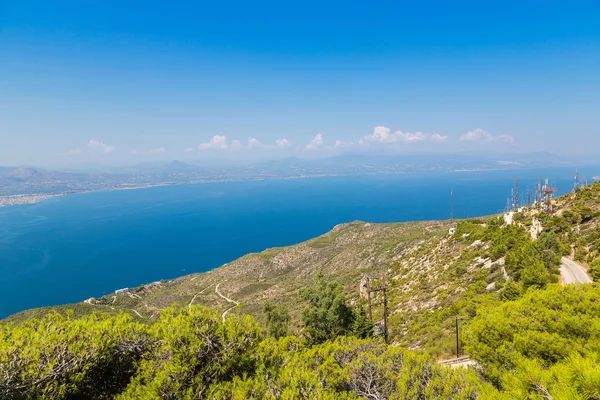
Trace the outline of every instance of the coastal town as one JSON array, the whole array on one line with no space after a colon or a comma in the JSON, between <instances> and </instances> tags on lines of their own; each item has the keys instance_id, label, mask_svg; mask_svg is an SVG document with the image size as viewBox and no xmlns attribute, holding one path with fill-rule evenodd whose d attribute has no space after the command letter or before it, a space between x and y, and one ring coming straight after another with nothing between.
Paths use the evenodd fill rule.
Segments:
<instances>
[{"instance_id":1,"label":"coastal town","mask_svg":"<svg viewBox=\"0 0 600 400\"><path fill-rule=\"evenodd\" d=\"M34 204L52 197L54 197L58 195L44 194L23 194L21 195L0 196L0 207L10 206L14 205L25 204Z\"/></svg>"}]
</instances>

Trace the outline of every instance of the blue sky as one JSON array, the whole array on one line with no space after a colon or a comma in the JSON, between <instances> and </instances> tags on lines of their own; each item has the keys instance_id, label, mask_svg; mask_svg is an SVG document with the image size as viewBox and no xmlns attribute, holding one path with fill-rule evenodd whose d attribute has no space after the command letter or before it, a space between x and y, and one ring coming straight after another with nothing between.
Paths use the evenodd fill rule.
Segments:
<instances>
[{"instance_id":1,"label":"blue sky","mask_svg":"<svg viewBox=\"0 0 600 400\"><path fill-rule=\"evenodd\" d=\"M0 165L30 164L56 166L92 163L120 164L172 159L195 160L225 157L325 156L345 151L452 152L456 151L553 152L568 155L595 153L600 147L600 1L505 1L285 2L277 1L231 2L101 1L60 1L0 0Z\"/></svg>"}]
</instances>

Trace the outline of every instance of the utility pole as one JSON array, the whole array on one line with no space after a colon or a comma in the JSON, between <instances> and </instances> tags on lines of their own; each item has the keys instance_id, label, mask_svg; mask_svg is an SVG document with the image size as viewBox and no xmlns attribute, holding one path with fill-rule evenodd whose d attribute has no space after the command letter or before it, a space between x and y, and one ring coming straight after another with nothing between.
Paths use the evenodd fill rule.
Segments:
<instances>
[{"instance_id":1,"label":"utility pole","mask_svg":"<svg viewBox=\"0 0 600 400\"><path fill-rule=\"evenodd\" d=\"M385 343L389 343L388 320L387 292L387 288L384 281L383 286L373 289L369 289L368 296L367 295L368 303L369 313L371 321L373 324L372 307L380 305L383 305L383 316L384 332L383 332ZM384 301L372 304L372 300L371 293L375 292L383 292L383 300Z\"/></svg>"},{"instance_id":2,"label":"utility pole","mask_svg":"<svg viewBox=\"0 0 600 400\"><path fill-rule=\"evenodd\" d=\"M460 355L459 348L459 331L458 316L455 316L456 337L456 356L458 359Z\"/></svg>"}]
</instances>

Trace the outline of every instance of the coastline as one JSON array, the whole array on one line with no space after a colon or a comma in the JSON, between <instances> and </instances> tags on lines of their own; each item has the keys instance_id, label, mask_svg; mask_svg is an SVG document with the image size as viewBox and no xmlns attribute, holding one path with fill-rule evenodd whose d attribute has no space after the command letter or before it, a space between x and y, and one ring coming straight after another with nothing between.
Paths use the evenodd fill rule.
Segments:
<instances>
[{"instance_id":1,"label":"coastline","mask_svg":"<svg viewBox=\"0 0 600 400\"><path fill-rule=\"evenodd\" d=\"M108 185L105 187L97 189L73 189L66 191L51 193L52 192L29 194L20 193L5 195L0 195L0 208L19 205L35 204L51 198L73 194L80 194L128 190L146 189L155 187L174 186L238 182L270 181L300 179L335 177L368 176L409 176L413 175L437 173L448 174L459 174L481 172L499 172L504 171L509 172L528 171L532 170L558 168L567 168L567 166L558 166L560 167L534 168L520 168L516 169L498 168L477 168L459 169L447 171L431 170L407 172L405 171L391 172L353 173L335 173L309 174L289 176L262 176L243 178L207 179L202 179L186 181L169 181L153 183L139 184L129 184L125 183L113 186Z\"/></svg>"}]
</instances>

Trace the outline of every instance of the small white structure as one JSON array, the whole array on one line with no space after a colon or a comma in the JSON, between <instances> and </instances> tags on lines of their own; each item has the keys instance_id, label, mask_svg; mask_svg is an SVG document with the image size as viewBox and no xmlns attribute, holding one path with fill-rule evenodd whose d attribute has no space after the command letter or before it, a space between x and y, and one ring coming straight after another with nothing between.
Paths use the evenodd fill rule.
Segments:
<instances>
[{"instance_id":1,"label":"small white structure","mask_svg":"<svg viewBox=\"0 0 600 400\"><path fill-rule=\"evenodd\" d=\"M122 288L124 289L119 289L115 291L115 294L120 294L129 292L130 289L128 288Z\"/></svg>"},{"instance_id":2,"label":"small white structure","mask_svg":"<svg viewBox=\"0 0 600 400\"><path fill-rule=\"evenodd\" d=\"M449 235L453 235L456 231L456 228L455 227L451 227L449 230Z\"/></svg>"}]
</instances>

